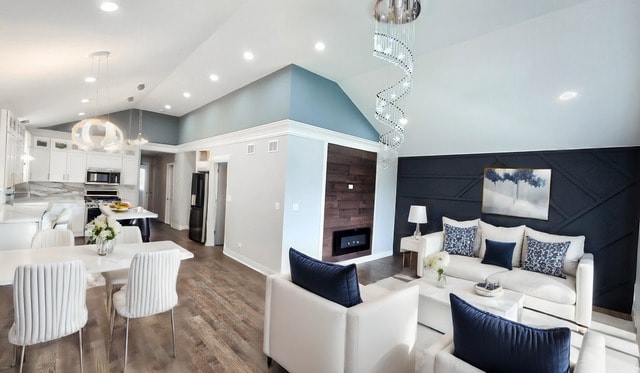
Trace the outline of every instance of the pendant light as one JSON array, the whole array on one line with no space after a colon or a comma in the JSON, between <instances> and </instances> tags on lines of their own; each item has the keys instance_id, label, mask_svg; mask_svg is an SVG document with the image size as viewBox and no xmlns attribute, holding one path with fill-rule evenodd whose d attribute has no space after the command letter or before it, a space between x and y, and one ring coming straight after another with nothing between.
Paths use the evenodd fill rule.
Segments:
<instances>
[{"instance_id":1,"label":"pendant light","mask_svg":"<svg viewBox=\"0 0 640 373\"><path fill-rule=\"evenodd\" d=\"M132 140L130 140L129 144L139 146L143 145L148 143L148 140L143 137L142 134L142 110L139 110L139 132L136 139Z\"/></svg>"},{"instance_id":2,"label":"pendant light","mask_svg":"<svg viewBox=\"0 0 640 373\"><path fill-rule=\"evenodd\" d=\"M111 52L105 51L100 51L88 55L91 59L91 65L90 76L95 79L85 80L89 83L96 82L96 94L95 101L96 110L94 118L84 119L74 125L71 132L71 136L73 143L77 145L79 149L86 150L102 150L110 152L115 152L119 150L122 144L124 137L122 131L112 122L97 117L98 102L100 87L103 79L105 80L108 96L108 58ZM106 72L101 75L101 70L103 63L106 68ZM96 73L94 77L94 67L97 63Z\"/></svg>"}]
</instances>

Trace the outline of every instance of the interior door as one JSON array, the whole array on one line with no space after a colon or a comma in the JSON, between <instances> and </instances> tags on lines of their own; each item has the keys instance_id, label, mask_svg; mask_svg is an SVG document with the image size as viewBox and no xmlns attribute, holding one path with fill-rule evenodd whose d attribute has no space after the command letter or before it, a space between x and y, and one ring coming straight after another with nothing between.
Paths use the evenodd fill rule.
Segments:
<instances>
[{"instance_id":1,"label":"interior door","mask_svg":"<svg viewBox=\"0 0 640 373\"><path fill-rule=\"evenodd\" d=\"M216 193L216 213L214 237L214 246L223 246L224 244L225 221L227 185L227 163L216 163Z\"/></svg>"}]
</instances>

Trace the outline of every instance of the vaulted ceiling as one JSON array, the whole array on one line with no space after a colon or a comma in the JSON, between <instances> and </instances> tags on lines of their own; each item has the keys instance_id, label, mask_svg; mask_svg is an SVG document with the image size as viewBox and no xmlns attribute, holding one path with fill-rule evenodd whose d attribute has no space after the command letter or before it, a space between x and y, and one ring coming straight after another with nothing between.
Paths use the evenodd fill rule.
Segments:
<instances>
[{"instance_id":1,"label":"vaulted ceiling","mask_svg":"<svg viewBox=\"0 0 640 373\"><path fill-rule=\"evenodd\" d=\"M397 75L395 69L372 56L374 21L371 15L374 1L332 0L247 0L225 1L197 0L120 0L120 10L108 14L99 10L98 0L68 0L61 2L23 0L2 2L0 13L0 107L8 108L32 126L47 126L77 120L79 111L90 115L136 108L180 116L292 63L337 82L378 130L383 131L373 117L376 92L391 83ZM485 152L624 146L640 145L640 2L636 0L422 0L422 14L416 22L414 90L403 103L408 117L407 140L399 150L399 155L455 154ZM96 105L95 88L82 81L90 69L89 53L110 50L108 93L101 87ZM557 98L563 91L577 91L575 99L560 102ZM320 53L313 48L316 41L323 41L327 48ZM255 55L253 61L243 61L243 53L249 50ZM87 104L79 103L84 96L95 101ZM213 73L220 77L214 82L208 77Z\"/></svg>"}]
</instances>

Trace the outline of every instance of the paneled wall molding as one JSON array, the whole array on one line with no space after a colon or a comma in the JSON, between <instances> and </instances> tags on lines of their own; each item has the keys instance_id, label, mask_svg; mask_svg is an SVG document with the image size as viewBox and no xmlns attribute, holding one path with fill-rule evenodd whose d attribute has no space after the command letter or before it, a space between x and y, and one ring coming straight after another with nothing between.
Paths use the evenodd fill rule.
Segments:
<instances>
[{"instance_id":1,"label":"paneled wall molding","mask_svg":"<svg viewBox=\"0 0 640 373\"><path fill-rule=\"evenodd\" d=\"M534 229L555 234L586 236L585 251L594 254L595 262L594 305L623 313L630 313L633 300L637 258L640 215L640 147L583 149L572 150L442 156L402 157L398 159L398 179L396 205L396 219L394 233L394 251L399 251L399 239L412 234L414 226L406 221L410 204L427 204L429 223L424 227L427 232L442 230L441 217L446 216L461 220L480 218L489 223L501 226L515 226L524 224ZM486 167L524 168L551 168L551 188L549 220L540 220L481 213L483 172Z\"/></svg>"}]
</instances>

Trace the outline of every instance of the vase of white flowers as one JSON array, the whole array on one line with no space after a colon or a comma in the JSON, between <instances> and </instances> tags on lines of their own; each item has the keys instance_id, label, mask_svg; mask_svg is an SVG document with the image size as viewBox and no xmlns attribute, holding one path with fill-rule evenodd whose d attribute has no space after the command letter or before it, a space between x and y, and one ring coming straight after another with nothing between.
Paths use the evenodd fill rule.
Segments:
<instances>
[{"instance_id":1,"label":"vase of white flowers","mask_svg":"<svg viewBox=\"0 0 640 373\"><path fill-rule=\"evenodd\" d=\"M445 251L441 251L428 255L425 259L423 263L435 271L438 275L437 280L437 286L444 289L447 285L446 272L445 270L448 265L450 261L449 254Z\"/></svg>"},{"instance_id":2,"label":"vase of white flowers","mask_svg":"<svg viewBox=\"0 0 640 373\"><path fill-rule=\"evenodd\" d=\"M122 227L114 217L107 216L103 214L97 217L91 222L87 224L86 228L90 233L90 240L95 241L97 248L98 255L106 255L112 252L115 244L115 238L121 231Z\"/></svg>"}]
</instances>

